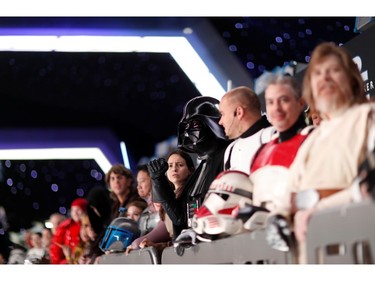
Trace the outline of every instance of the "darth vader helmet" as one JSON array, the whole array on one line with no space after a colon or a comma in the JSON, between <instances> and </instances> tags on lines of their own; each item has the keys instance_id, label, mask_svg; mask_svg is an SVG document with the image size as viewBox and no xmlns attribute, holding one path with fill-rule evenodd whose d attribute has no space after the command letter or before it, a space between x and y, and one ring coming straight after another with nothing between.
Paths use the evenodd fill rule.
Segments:
<instances>
[{"instance_id":1,"label":"darth vader helmet","mask_svg":"<svg viewBox=\"0 0 375 281\"><path fill-rule=\"evenodd\" d=\"M224 130L218 123L221 116L219 110L219 101L215 98L204 96L200 96L194 98L187 102L184 109L183 116L178 125L178 148L188 153L207 154L213 151L218 140L227 140Z\"/></svg>"}]
</instances>

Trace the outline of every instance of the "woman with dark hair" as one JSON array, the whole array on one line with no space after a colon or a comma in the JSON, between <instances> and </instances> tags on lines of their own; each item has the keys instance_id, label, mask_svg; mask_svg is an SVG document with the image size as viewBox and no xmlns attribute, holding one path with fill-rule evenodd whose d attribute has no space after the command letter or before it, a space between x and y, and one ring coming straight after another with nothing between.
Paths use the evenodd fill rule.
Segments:
<instances>
[{"instance_id":1,"label":"woman with dark hair","mask_svg":"<svg viewBox=\"0 0 375 281\"><path fill-rule=\"evenodd\" d=\"M190 155L180 150L177 150L170 153L167 159L168 167L166 174L167 181L164 187L175 194L175 198L178 200L184 190L186 181L195 170L194 163ZM169 245L169 243L174 235L172 221L168 214L165 213L162 204L158 203L154 203L155 208L159 210L159 214L161 219L152 231L145 235L138 238L127 248L126 252L128 253L132 250L146 247L153 246L160 250Z\"/></svg>"},{"instance_id":2,"label":"woman with dark hair","mask_svg":"<svg viewBox=\"0 0 375 281\"><path fill-rule=\"evenodd\" d=\"M180 195L176 198L174 193L170 189L164 188L166 184L166 179L164 175L168 168L168 163L162 158L156 159L149 162L148 166L153 183L152 191L153 201L160 202L173 223L174 233L174 238L177 238L181 231L190 227L194 212L202 203L211 183L223 169L223 162L225 150L229 143L225 135L224 130L219 124L221 115L219 111L219 101L211 97L202 96L191 99L185 106L183 116L178 126L178 148L185 152L196 154L200 162L198 167L187 181Z\"/></svg>"}]
</instances>

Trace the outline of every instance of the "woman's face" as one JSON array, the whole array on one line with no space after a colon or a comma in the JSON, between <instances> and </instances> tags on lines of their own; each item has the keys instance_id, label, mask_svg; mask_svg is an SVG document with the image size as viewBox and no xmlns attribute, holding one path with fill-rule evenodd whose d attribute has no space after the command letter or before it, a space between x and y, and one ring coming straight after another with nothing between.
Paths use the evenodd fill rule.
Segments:
<instances>
[{"instance_id":1,"label":"woman's face","mask_svg":"<svg viewBox=\"0 0 375 281\"><path fill-rule=\"evenodd\" d=\"M138 193L140 197L145 198L150 194L151 190L152 182L151 184L151 179L148 173L142 170L138 172L137 177L137 187Z\"/></svg>"},{"instance_id":2,"label":"woman's face","mask_svg":"<svg viewBox=\"0 0 375 281\"><path fill-rule=\"evenodd\" d=\"M172 154L168 159L168 165L167 176L168 180L172 182L174 185L176 189L180 188L191 173L188 167L184 158L177 154Z\"/></svg>"}]
</instances>

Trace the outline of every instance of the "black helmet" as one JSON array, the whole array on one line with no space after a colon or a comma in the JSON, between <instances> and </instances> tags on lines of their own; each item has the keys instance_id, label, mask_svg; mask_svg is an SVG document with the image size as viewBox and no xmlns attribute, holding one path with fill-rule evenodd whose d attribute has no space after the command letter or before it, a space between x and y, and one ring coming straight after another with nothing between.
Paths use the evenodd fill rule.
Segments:
<instances>
[{"instance_id":1,"label":"black helmet","mask_svg":"<svg viewBox=\"0 0 375 281\"><path fill-rule=\"evenodd\" d=\"M218 124L221 117L218 107L219 107L219 101L215 98L204 96L200 96L194 98L187 102L184 109L183 116L178 125L178 147L183 150L190 153L205 153L206 148L213 147L212 142L216 140L227 140L223 127Z\"/></svg>"},{"instance_id":2,"label":"black helmet","mask_svg":"<svg viewBox=\"0 0 375 281\"><path fill-rule=\"evenodd\" d=\"M120 217L115 219L114 219L108 227L104 236L100 243L100 249L104 252L108 251L113 252L121 252L125 251L128 246L136 239L140 236L140 231L138 225L138 223L131 219L124 217Z\"/></svg>"}]
</instances>

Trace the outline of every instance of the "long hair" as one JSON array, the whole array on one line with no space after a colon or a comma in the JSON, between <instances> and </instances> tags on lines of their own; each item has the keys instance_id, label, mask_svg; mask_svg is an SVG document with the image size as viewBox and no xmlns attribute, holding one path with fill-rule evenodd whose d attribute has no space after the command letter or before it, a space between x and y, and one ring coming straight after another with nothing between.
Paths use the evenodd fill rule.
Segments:
<instances>
[{"instance_id":1,"label":"long hair","mask_svg":"<svg viewBox=\"0 0 375 281\"><path fill-rule=\"evenodd\" d=\"M350 101L350 105L364 103L368 101L365 96L364 83L359 70L357 66L352 59L352 57L348 51L343 47L338 47L335 43L331 42L325 42L318 45L314 50L312 54L310 62L304 75L303 86L303 95L306 101L310 107L312 112L316 110L315 102L314 102L311 85L311 75L313 70L315 66L323 61L327 57L333 55L337 57L346 74L350 80L352 98Z\"/></svg>"},{"instance_id":2,"label":"long hair","mask_svg":"<svg viewBox=\"0 0 375 281\"><path fill-rule=\"evenodd\" d=\"M173 155L178 155L182 157L185 161L188 168L191 174L195 171L195 165L190 155L187 153L179 149L173 151L168 155L167 159L168 159ZM185 184L183 187L178 189L176 192L176 198L179 198L181 195L185 187ZM185 183L186 181L188 179L185 179Z\"/></svg>"}]
</instances>

